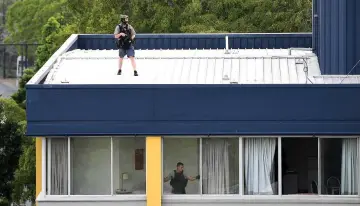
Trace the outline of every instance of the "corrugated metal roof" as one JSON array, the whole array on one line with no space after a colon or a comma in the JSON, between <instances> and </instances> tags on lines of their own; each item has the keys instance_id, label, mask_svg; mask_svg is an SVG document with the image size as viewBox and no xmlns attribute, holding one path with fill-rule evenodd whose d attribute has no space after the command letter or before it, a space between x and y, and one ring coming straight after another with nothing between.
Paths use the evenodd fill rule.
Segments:
<instances>
[{"instance_id":1,"label":"corrugated metal roof","mask_svg":"<svg viewBox=\"0 0 360 206\"><path fill-rule=\"evenodd\" d=\"M66 53L58 58L57 62L51 70L44 84L60 84L64 83L71 84L228 84L232 83L243 84L302 84L311 81L308 77L320 75L320 70L318 64L317 58L311 51L305 50L271 49L256 49L230 50L226 52L223 49L219 50L137 50L136 55L137 69L140 75L134 78L130 62L126 58L123 65L123 75L120 76L116 75L118 67L118 50L74 50Z\"/></svg>"},{"instance_id":2,"label":"corrugated metal roof","mask_svg":"<svg viewBox=\"0 0 360 206\"><path fill-rule=\"evenodd\" d=\"M323 75L319 76L315 76L313 77L315 85L316 84L359 84L360 82L360 75Z\"/></svg>"}]
</instances>

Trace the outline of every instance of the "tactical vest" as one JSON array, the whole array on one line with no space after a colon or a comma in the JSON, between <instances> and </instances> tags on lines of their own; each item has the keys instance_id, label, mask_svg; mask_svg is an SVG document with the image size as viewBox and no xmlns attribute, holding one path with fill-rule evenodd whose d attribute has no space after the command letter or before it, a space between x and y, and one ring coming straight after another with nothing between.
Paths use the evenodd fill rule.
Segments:
<instances>
[{"instance_id":1,"label":"tactical vest","mask_svg":"<svg viewBox=\"0 0 360 206\"><path fill-rule=\"evenodd\" d=\"M118 27L119 27L119 31L121 32L118 33L125 33L126 35L127 36L121 37L119 38L118 43L118 48L127 49L129 49L132 44L131 35L131 31L128 26L129 25L125 25L119 24Z\"/></svg>"},{"instance_id":2,"label":"tactical vest","mask_svg":"<svg viewBox=\"0 0 360 206\"><path fill-rule=\"evenodd\" d=\"M184 175L183 172L179 173L176 172L176 170L174 170L174 177L171 179L170 184L172 187L173 188L172 191L173 194L186 194L185 189L186 186L188 181Z\"/></svg>"}]
</instances>

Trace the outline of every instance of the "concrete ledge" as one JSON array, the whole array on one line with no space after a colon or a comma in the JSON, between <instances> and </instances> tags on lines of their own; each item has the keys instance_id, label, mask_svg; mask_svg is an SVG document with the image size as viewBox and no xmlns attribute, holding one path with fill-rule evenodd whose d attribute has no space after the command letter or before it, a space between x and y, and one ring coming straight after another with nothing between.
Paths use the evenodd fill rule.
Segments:
<instances>
[{"instance_id":1,"label":"concrete ledge","mask_svg":"<svg viewBox=\"0 0 360 206\"><path fill-rule=\"evenodd\" d=\"M349 205L360 204L360 196L328 196L306 195L276 196L278 195L270 196L251 196L229 195L169 195L162 198L163 205L196 205L203 204L208 206L219 205L272 205L276 204L287 205L305 205L331 204L338 205Z\"/></svg>"},{"instance_id":2,"label":"concrete ledge","mask_svg":"<svg viewBox=\"0 0 360 206\"><path fill-rule=\"evenodd\" d=\"M94 202L92 201L99 202L117 202L138 201L146 201L146 195L113 195L115 196L107 195L74 195L70 196L64 195L55 196L57 195L45 196L40 195L37 199L38 202Z\"/></svg>"},{"instance_id":3,"label":"concrete ledge","mask_svg":"<svg viewBox=\"0 0 360 206\"><path fill-rule=\"evenodd\" d=\"M89 195L63 196L49 196L39 195L37 199L38 206L52 206L56 205L63 206L84 206L82 205L91 206L95 206L100 205L107 206L118 206L119 204L123 206L146 206L146 195L118 195L110 196L112 195L104 196Z\"/></svg>"}]
</instances>

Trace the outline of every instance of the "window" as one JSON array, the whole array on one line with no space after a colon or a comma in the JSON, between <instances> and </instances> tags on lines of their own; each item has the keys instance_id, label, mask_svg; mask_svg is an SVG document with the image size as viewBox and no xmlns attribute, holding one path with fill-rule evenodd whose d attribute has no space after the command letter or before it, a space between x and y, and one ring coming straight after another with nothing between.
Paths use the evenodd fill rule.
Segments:
<instances>
[{"instance_id":1,"label":"window","mask_svg":"<svg viewBox=\"0 0 360 206\"><path fill-rule=\"evenodd\" d=\"M277 159L277 138L244 138L244 156L243 154L244 161L244 195L274 195L278 194L278 186Z\"/></svg>"},{"instance_id":2,"label":"window","mask_svg":"<svg viewBox=\"0 0 360 206\"><path fill-rule=\"evenodd\" d=\"M111 195L111 157L111 137L81 137L79 138L71 138L71 152L70 154L71 158L71 195Z\"/></svg>"},{"instance_id":3,"label":"window","mask_svg":"<svg viewBox=\"0 0 360 206\"><path fill-rule=\"evenodd\" d=\"M205 138L201 139L197 138L163 138L163 171L164 175L163 194L239 194L239 149L238 138ZM184 177L178 174L183 171Z\"/></svg>"},{"instance_id":4,"label":"window","mask_svg":"<svg viewBox=\"0 0 360 206\"><path fill-rule=\"evenodd\" d=\"M47 192L52 195L67 195L69 190L68 183L68 179L69 175L68 170L68 138L53 138L49 141L48 148L48 162L50 166L48 169L49 173L48 178L48 188L51 189Z\"/></svg>"},{"instance_id":5,"label":"window","mask_svg":"<svg viewBox=\"0 0 360 206\"><path fill-rule=\"evenodd\" d=\"M357 185L358 181L358 161L357 138L322 138L321 143L321 194L328 195L358 195L358 189Z\"/></svg>"},{"instance_id":6,"label":"window","mask_svg":"<svg viewBox=\"0 0 360 206\"><path fill-rule=\"evenodd\" d=\"M239 194L239 146L237 138L203 138L202 141L202 194Z\"/></svg>"},{"instance_id":7,"label":"window","mask_svg":"<svg viewBox=\"0 0 360 206\"><path fill-rule=\"evenodd\" d=\"M228 137L213 137L187 137L180 138L170 137L163 138L163 167L164 179L163 190L165 195L174 194L225 195L225 194L258 196L293 195L358 195L359 179L358 175L359 159L359 137L350 138L342 137ZM186 178L193 181L186 182L179 172L183 167ZM182 163L180 168L176 168L178 162ZM172 177L177 180L169 184ZM192 178L199 174L201 178ZM173 191L180 190L180 192Z\"/></svg>"},{"instance_id":8,"label":"window","mask_svg":"<svg viewBox=\"0 0 360 206\"><path fill-rule=\"evenodd\" d=\"M137 137L78 137L74 138L48 138L47 151L47 169L48 173L47 182L47 191L48 195L104 195L145 194L145 138Z\"/></svg>"},{"instance_id":9,"label":"window","mask_svg":"<svg viewBox=\"0 0 360 206\"><path fill-rule=\"evenodd\" d=\"M281 157L282 165L282 195L301 194L318 194L317 188L318 178L318 138L282 138L282 159Z\"/></svg>"},{"instance_id":10,"label":"window","mask_svg":"<svg viewBox=\"0 0 360 206\"><path fill-rule=\"evenodd\" d=\"M199 160L200 154L199 143L200 139L194 138L163 138L163 172L164 176L163 193L166 194L173 194L171 193L180 194L200 194L200 185L199 180L193 178L198 176L200 171L199 167ZM174 183L173 187L169 184L173 184L174 181L170 180L178 177L175 170L182 171L185 176L191 178L191 180L187 181L183 179L178 182L179 183Z\"/></svg>"}]
</instances>

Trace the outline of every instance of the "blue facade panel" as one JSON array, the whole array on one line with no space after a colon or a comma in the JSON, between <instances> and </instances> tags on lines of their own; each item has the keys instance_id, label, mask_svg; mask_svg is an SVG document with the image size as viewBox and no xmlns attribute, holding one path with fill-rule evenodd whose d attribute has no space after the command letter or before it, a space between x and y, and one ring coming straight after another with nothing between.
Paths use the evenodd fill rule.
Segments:
<instances>
[{"instance_id":1,"label":"blue facade panel","mask_svg":"<svg viewBox=\"0 0 360 206\"><path fill-rule=\"evenodd\" d=\"M28 122L27 135L32 136L46 135L50 136L103 135L302 135L351 135L360 134L360 96L355 94L360 93L360 85L216 85L27 85L27 116Z\"/></svg>"},{"instance_id":2,"label":"blue facade panel","mask_svg":"<svg viewBox=\"0 0 360 206\"><path fill-rule=\"evenodd\" d=\"M321 69L323 74L347 74L351 71L352 74L360 74L360 65L351 70L360 58L360 13L358 12L360 9L360 0L314 0L313 5L314 9L313 14L313 45L317 55L318 55Z\"/></svg>"},{"instance_id":3,"label":"blue facade panel","mask_svg":"<svg viewBox=\"0 0 360 206\"><path fill-rule=\"evenodd\" d=\"M229 36L229 48L238 49L273 49L297 47L308 48L312 48L312 37L311 33L284 33L280 34L138 34L136 39L136 49L225 49L225 35ZM116 49L113 35L79 35L78 44L78 49Z\"/></svg>"}]
</instances>

